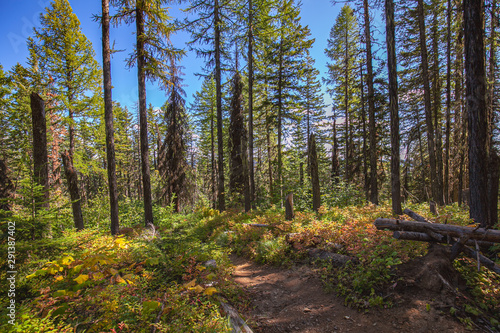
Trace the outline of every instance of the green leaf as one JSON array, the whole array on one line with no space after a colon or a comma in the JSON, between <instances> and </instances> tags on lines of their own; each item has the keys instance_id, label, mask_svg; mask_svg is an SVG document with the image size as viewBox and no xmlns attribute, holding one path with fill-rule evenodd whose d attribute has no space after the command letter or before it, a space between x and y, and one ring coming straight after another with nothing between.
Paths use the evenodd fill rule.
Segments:
<instances>
[{"instance_id":1,"label":"green leaf","mask_svg":"<svg viewBox=\"0 0 500 333\"><path fill-rule=\"evenodd\" d=\"M150 265L150 266L159 264L159 258L151 258L147 259L145 263L146 265Z\"/></svg>"},{"instance_id":2,"label":"green leaf","mask_svg":"<svg viewBox=\"0 0 500 333\"><path fill-rule=\"evenodd\" d=\"M76 278L73 280L77 282L77 284L81 284L88 280L89 278L89 276L85 274L82 274L80 275Z\"/></svg>"}]
</instances>

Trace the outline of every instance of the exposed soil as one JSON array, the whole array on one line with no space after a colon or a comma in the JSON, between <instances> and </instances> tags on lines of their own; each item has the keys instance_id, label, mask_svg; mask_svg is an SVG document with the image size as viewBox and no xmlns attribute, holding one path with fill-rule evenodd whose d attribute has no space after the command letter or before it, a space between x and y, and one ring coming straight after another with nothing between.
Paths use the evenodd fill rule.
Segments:
<instances>
[{"instance_id":1,"label":"exposed soil","mask_svg":"<svg viewBox=\"0 0 500 333\"><path fill-rule=\"evenodd\" d=\"M414 271L422 267L422 261L411 267L406 267L405 271L410 275L393 290L397 294L395 307L388 309L371 309L367 314L344 306L344 300L326 292L317 273L310 266L302 265L286 269L257 264L245 258L233 255L231 259L235 268L233 275L235 281L243 287L251 300L250 310L240 312L254 332L305 332L309 333L342 332L475 332L466 329L464 325L450 316L442 313L448 313L450 305L454 299L454 295L446 290L446 284L438 286L439 282L430 282L431 290L426 289L414 281L423 281L427 277L418 276L420 272ZM445 279L454 278L446 275Z\"/></svg>"}]
</instances>

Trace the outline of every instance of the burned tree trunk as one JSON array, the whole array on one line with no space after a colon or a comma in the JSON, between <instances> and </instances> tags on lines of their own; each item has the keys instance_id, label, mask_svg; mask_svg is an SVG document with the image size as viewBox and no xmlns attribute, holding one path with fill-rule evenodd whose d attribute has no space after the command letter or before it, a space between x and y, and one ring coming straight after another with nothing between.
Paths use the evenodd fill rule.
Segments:
<instances>
[{"instance_id":1,"label":"burned tree trunk","mask_svg":"<svg viewBox=\"0 0 500 333\"><path fill-rule=\"evenodd\" d=\"M37 93L31 93L30 98L32 115L33 137L33 149L34 171L34 178L35 182L42 187L42 193L38 195L34 198L35 202L35 210L42 208L49 208L49 192L48 161L47 142L46 129L45 108L45 104L42 98Z\"/></svg>"},{"instance_id":2,"label":"burned tree trunk","mask_svg":"<svg viewBox=\"0 0 500 333\"><path fill-rule=\"evenodd\" d=\"M81 202L79 192L77 175L76 171L73 166L73 163L68 151L66 149L61 155L63 162L65 173L66 178L68 183L68 187L72 203L72 207L74 223L76 229L81 231L84 227L84 225L81 208Z\"/></svg>"},{"instance_id":3,"label":"burned tree trunk","mask_svg":"<svg viewBox=\"0 0 500 333\"><path fill-rule=\"evenodd\" d=\"M310 169L312 186L313 204L313 210L317 213L321 204L321 198L319 178L318 169L318 165L316 147L316 143L314 134L311 134L309 141L309 145L310 153L309 151L310 161Z\"/></svg>"},{"instance_id":4,"label":"burned tree trunk","mask_svg":"<svg viewBox=\"0 0 500 333\"><path fill-rule=\"evenodd\" d=\"M490 153L488 180L488 195L489 203L488 201L489 225L490 227L494 227L498 222L498 205L499 183L499 173L500 161L496 151L492 149Z\"/></svg>"},{"instance_id":5,"label":"burned tree trunk","mask_svg":"<svg viewBox=\"0 0 500 333\"><path fill-rule=\"evenodd\" d=\"M466 95L468 120L469 140L469 174L470 196L470 217L483 227L489 226L488 215L488 196L487 192L488 184L488 129L488 112L486 100L486 76L484 56L484 30L483 25L484 1L470 0L464 0L464 10L465 38Z\"/></svg>"}]
</instances>

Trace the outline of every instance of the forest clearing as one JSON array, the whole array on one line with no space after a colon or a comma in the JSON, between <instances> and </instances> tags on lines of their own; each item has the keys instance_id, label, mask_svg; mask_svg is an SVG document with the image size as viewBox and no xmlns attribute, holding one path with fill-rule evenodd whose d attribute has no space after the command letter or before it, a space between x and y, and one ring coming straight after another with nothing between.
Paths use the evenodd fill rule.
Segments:
<instances>
[{"instance_id":1,"label":"forest clearing","mask_svg":"<svg viewBox=\"0 0 500 333\"><path fill-rule=\"evenodd\" d=\"M32 1L43 10L26 19L33 7L2 3L0 26L7 32L0 43L5 50L0 59L0 332L263 332L500 332L500 322L499 137L498 0L359 0L344 2L325 0L149 0Z\"/></svg>"}]
</instances>

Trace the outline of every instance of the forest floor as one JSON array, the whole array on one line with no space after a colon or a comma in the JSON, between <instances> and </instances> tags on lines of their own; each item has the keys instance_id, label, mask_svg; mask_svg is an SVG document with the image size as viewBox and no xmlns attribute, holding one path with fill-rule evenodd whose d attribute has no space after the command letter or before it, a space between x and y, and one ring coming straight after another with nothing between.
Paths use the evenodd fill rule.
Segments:
<instances>
[{"instance_id":1,"label":"forest floor","mask_svg":"<svg viewBox=\"0 0 500 333\"><path fill-rule=\"evenodd\" d=\"M394 289L396 303L392 308L384 309L371 308L368 312L363 312L344 306L344 300L331 292L326 292L318 271L311 265L297 265L287 269L266 265L260 265L243 257L232 255L231 260L234 266L233 278L244 289L251 301L249 308L241 310L243 316L254 332L270 333L285 332L323 333L328 332L471 332L482 330L467 329L461 322L442 312L448 307L446 303L453 303L454 296L447 292L434 293L414 287ZM405 271L411 274L413 267L406 266ZM422 265L417 261L414 265Z\"/></svg>"}]
</instances>

